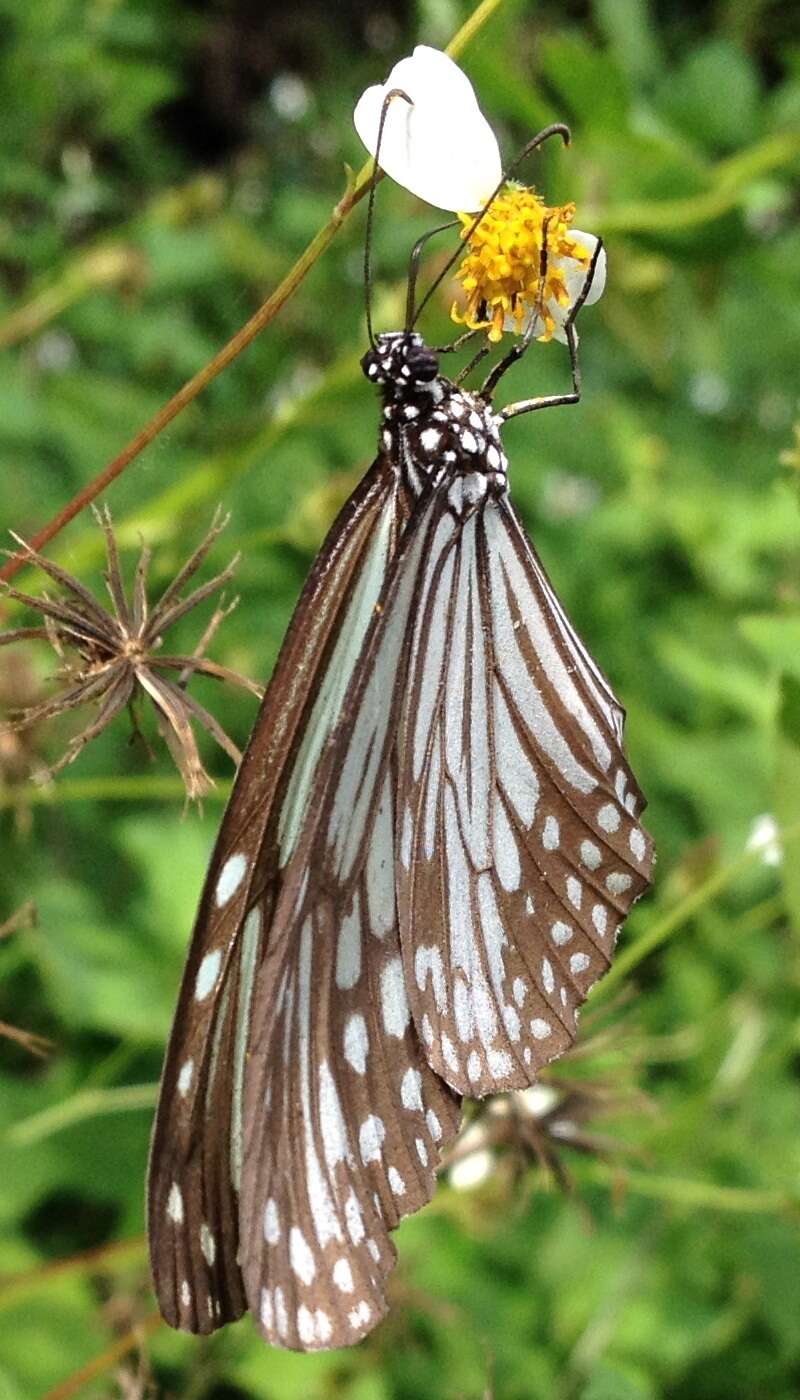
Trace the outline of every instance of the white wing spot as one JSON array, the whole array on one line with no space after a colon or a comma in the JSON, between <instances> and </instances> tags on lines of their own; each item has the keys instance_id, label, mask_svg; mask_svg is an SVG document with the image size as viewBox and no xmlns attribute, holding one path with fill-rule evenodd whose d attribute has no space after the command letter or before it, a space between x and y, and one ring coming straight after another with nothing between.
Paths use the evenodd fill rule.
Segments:
<instances>
[{"instance_id":1,"label":"white wing spot","mask_svg":"<svg viewBox=\"0 0 800 1400\"><path fill-rule=\"evenodd\" d=\"M274 1295L275 1313L278 1333L283 1339L288 1335L288 1315L283 1290L281 1286L275 1288Z\"/></svg>"},{"instance_id":2,"label":"white wing spot","mask_svg":"<svg viewBox=\"0 0 800 1400\"><path fill-rule=\"evenodd\" d=\"M366 1241L368 1250L374 1262L379 1262L380 1258L380 1251L379 1247L374 1239L370 1238Z\"/></svg>"},{"instance_id":3,"label":"white wing spot","mask_svg":"<svg viewBox=\"0 0 800 1400\"><path fill-rule=\"evenodd\" d=\"M301 1230L294 1225L289 1232L289 1256L291 1266L294 1272L306 1286L310 1285L316 1275L316 1267L313 1254Z\"/></svg>"},{"instance_id":4,"label":"white wing spot","mask_svg":"<svg viewBox=\"0 0 800 1400\"><path fill-rule=\"evenodd\" d=\"M560 987L560 997L563 1008L567 1006L567 991L565 986Z\"/></svg>"},{"instance_id":5,"label":"white wing spot","mask_svg":"<svg viewBox=\"0 0 800 1400\"><path fill-rule=\"evenodd\" d=\"M542 837L542 841L543 845L546 850L554 850L558 848L560 840L560 828L558 820L554 816L550 815L545 820Z\"/></svg>"},{"instance_id":6,"label":"white wing spot","mask_svg":"<svg viewBox=\"0 0 800 1400\"><path fill-rule=\"evenodd\" d=\"M510 1005L504 1005L502 1012L503 1020L507 1035L513 1041L517 1041L520 1037L520 1018L515 1008Z\"/></svg>"},{"instance_id":7,"label":"white wing spot","mask_svg":"<svg viewBox=\"0 0 800 1400\"><path fill-rule=\"evenodd\" d=\"M271 1290L262 1287L261 1294L261 1299L260 1316L263 1327L268 1331L272 1331L273 1327L273 1306Z\"/></svg>"},{"instance_id":8,"label":"white wing spot","mask_svg":"<svg viewBox=\"0 0 800 1400\"><path fill-rule=\"evenodd\" d=\"M315 1313L315 1327L317 1339L324 1344L329 1340L332 1334L332 1325L328 1316L323 1310L317 1309Z\"/></svg>"},{"instance_id":9,"label":"white wing spot","mask_svg":"<svg viewBox=\"0 0 800 1400\"><path fill-rule=\"evenodd\" d=\"M541 968L543 985L547 994L552 994L555 987L555 980L552 966L549 960L545 958L542 962Z\"/></svg>"},{"instance_id":10,"label":"white wing spot","mask_svg":"<svg viewBox=\"0 0 800 1400\"><path fill-rule=\"evenodd\" d=\"M542 1018L534 1018L530 1024L531 1032L535 1039L540 1040L547 1039L551 1034L552 1028L549 1022Z\"/></svg>"},{"instance_id":11,"label":"white wing spot","mask_svg":"<svg viewBox=\"0 0 800 1400\"><path fill-rule=\"evenodd\" d=\"M200 1229L200 1245L201 1251L209 1266L212 1267L214 1263L216 1255L216 1244L214 1236L207 1223L203 1222Z\"/></svg>"},{"instance_id":12,"label":"white wing spot","mask_svg":"<svg viewBox=\"0 0 800 1400\"><path fill-rule=\"evenodd\" d=\"M517 1006L521 1008L524 1003L527 992L526 984L523 979L518 977L514 979L512 990L513 996Z\"/></svg>"},{"instance_id":13,"label":"white wing spot","mask_svg":"<svg viewBox=\"0 0 800 1400\"><path fill-rule=\"evenodd\" d=\"M643 861L646 851L646 844L644 836L641 830L637 828L633 828L630 833L629 838L629 846L635 858L639 861Z\"/></svg>"},{"instance_id":14,"label":"white wing spot","mask_svg":"<svg viewBox=\"0 0 800 1400\"><path fill-rule=\"evenodd\" d=\"M404 1035L409 1023L410 1017L401 958L397 957L386 964L381 974L381 997L383 1021L384 1028L387 1034L400 1038Z\"/></svg>"},{"instance_id":15,"label":"white wing spot","mask_svg":"<svg viewBox=\"0 0 800 1400\"><path fill-rule=\"evenodd\" d=\"M446 1033L442 1033L441 1042L442 1054L446 1064L453 1074L458 1073L459 1067L458 1057L452 1042Z\"/></svg>"},{"instance_id":16,"label":"white wing spot","mask_svg":"<svg viewBox=\"0 0 800 1400\"><path fill-rule=\"evenodd\" d=\"M530 1065L532 1056L531 1055L531 1051L529 1046L525 1046L523 1052L523 1058L526 1065Z\"/></svg>"},{"instance_id":17,"label":"white wing spot","mask_svg":"<svg viewBox=\"0 0 800 1400\"><path fill-rule=\"evenodd\" d=\"M369 1115L361 1125L359 1132L359 1147L362 1161L365 1165L372 1161L380 1160L382 1146L385 1136L385 1127L381 1118L375 1115Z\"/></svg>"},{"instance_id":18,"label":"white wing spot","mask_svg":"<svg viewBox=\"0 0 800 1400\"><path fill-rule=\"evenodd\" d=\"M351 1310L349 1314L349 1320L353 1329L358 1329L360 1326L365 1325L370 1321L371 1315L371 1309L368 1303L363 1299L355 1309Z\"/></svg>"},{"instance_id":19,"label":"white wing spot","mask_svg":"<svg viewBox=\"0 0 800 1400\"><path fill-rule=\"evenodd\" d=\"M574 932L571 926L561 921L556 921L551 928L551 935L554 942L557 946L562 946L572 939Z\"/></svg>"},{"instance_id":20,"label":"white wing spot","mask_svg":"<svg viewBox=\"0 0 800 1400\"><path fill-rule=\"evenodd\" d=\"M413 819L410 805L406 803L403 820L401 845L400 852L400 859L403 866L406 870L410 869L412 849L413 833Z\"/></svg>"},{"instance_id":21,"label":"white wing spot","mask_svg":"<svg viewBox=\"0 0 800 1400\"><path fill-rule=\"evenodd\" d=\"M408 1068L403 1077L401 1085L401 1098L403 1106L410 1111L417 1110L421 1112L423 1108L421 1093L421 1075L419 1071L413 1068Z\"/></svg>"},{"instance_id":22,"label":"white wing spot","mask_svg":"<svg viewBox=\"0 0 800 1400\"><path fill-rule=\"evenodd\" d=\"M301 1305L297 1311L297 1329L300 1340L306 1344L312 1343L315 1338L315 1329L314 1318L307 1306Z\"/></svg>"},{"instance_id":23,"label":"white wing spot","mask_svg":"<svg viewBox=\"0 0 800 1400\"><path fill-rule=\"evenodd\" d=\"M472 1051L468 1059L467 1070L468 1076L471 1082L475 1082L480 1079L482 1071L480 1057L476 1051Z\"/></svg>"},{"instance_id":24,"label":"white wing spot","mask_svg":"<svg viewBox=\"0 0 800 1400\"><path fill-rule=\"evenodd\" d=\"M597 815L598 823L603 830L608 833L613 833L618 830L620 823L620 815L618 810L612 803L607 803L602 806Z\"/></svg>"},{"instance_id":25,"label":"white wing spot","mask_svg":"<svg viewBox=\"0 0 800 1400\"><path fill-rule=\"evenodd\" d=\"M621 803L624 799L627 783L627 777L623 769L618 769L615 776L615 787L616 795Z\"/></svg>"},{"instance_id":26,"label":"white wing spot","mask_svg":"<svg viewBox=\"0 0 800 1400\"><path fill-rule=\"evenodd\" d=\"M575 908L579 910L581 906L583 888L581 883L575 876L570 876L567 880L566 885L568 898L570 902Z\"/></svg>"},{"instance_id":27,"label":"white wing spot","mask_svg":"<svg viewBox=\"0 0 800 1400\"><path fill-rule=\"evenodd\" d=\"M188 1280L184 1279L181 1284L181 1303L186 1308L190 1307L191 1299L191 1291Z\"/></svg>"},{"instance_id":28,"label":"white wing spot","mask_svg":"<svg viewBox=\"0 0 800 1400\"><path fill-rule=\"evenodd\" d=\"M623 894L629 889L632 883L631 875L621 872L613 872L606 877L606 886L610 893L615 894Z\"/></svg>"},{"instance_id":29,"label":"white wing spot","mask_svg":"<svg viewBox=\"0 0 800 1400\"><path fill-rule=\"evenodd\" d=\"M437 429L431 428L426 428L420 435L420 441L426 452L433 452L438 447L441 440L441 434Z\"/></svg>"},{"instance_id":30,"label":"white wing spot","mask_svg":"<svg viewBox=\"0 0 800 1400\"><path fill-rule=\"evenodd\" d=\"M433 1029L427 1013L423 1013L421 1027L422 1037L428 1047L432 1045L434 1037Z\"/></svg>"},{"instance_id":31,"label":"white wing spot","mask_svg":"<svg viewBox=\"0 0 800 1400\"><path fill-rule=\"evenodd\" d=\"M361 927L359 894L355 893L351 910L342 920L338 936L335 977L337 987L344 990L354 987L359 979L361 971Z\"/></svg>"},{"instance_id":32,"label":"white wing spot","mask_svg":"<svg viewBox=\"0 0 800 1400\"><path fill-rule=\"evenodd\" d=\"M346 1257L342 1256L335 1262L332 1272L332 1278L335 1285L341 1292L349 1294L354 1291L354 1284L351 1267L350 1263Z\"/></svg>"},{"instance_id":33,"label":"white wing spot","mask_svg":"<svg viewBox=\"0 0 800 1400\"><path fill-rule=\"evenodd\" d=\"M182 1098L186 1097L190 1089L193 1077L194 1069L194 1060L190 1058L184 1062L180 1071L177 1082L178 1093Z\"/></svg>"},{"instance_id":34,"label":"white wing spot","mask_svg":"<svg viewBox=\"0 0 800 1400\"><path fill-rule=\"evenodd\" d=\"M433 1110L429 1109L426 1113L426 1123L431 1137L434 1142L440 1141L442 1136L442 1130L441 1125L437 1116Z\"/></svg>"},{"instance_id":35,"label":"white wing spot","mask_svg":"<svg viewBox=\"0 0 800 1400\"><path fill-rule=\"evenodd\" d=\"M428 975L431 976L434 999L437 1011L442 1015L447 1014L447 992L441 952L435 945L429 946L420 946L416 949L414 967L416 981L420 991L425 991Z\"/></svg>"},{"instance_id":36,"label":"white wing spot","mask_svg":"<svg viewBox=\"0 0 800 1400\"><path fill-rule=\"evenodd\" d=\"M473 1038L474 1030L474 1008L468 987L461 976L455 978L453 990L454 1000L454 1014L459 1037L464 1044Z\"/></svg>"},{"instance_id":37,"label":"white wing spot","mask_svg":"<svg viewBox=\"0 0 800 1400\"><path fill-rule=\"evenodd\" d=\"M229 857L222 868L215 890L215 901L219 909L225 906L233 896L243 880L247 870L248 862L246 856L240 852Z\"/></svg>"},{"instance_id":38,"label":"white wing spot","mask_svg":"<svg viewBox=\"0 0 800 1400\"><path fill-rule=\"evenodd\" d=\"M570 969L573 974L578 974L583 972L590 966L590 958L583 952L574 953L570 958Z\"/></svg>"},{"instance_id":39,"label":"white wing spot","mask_svg":"<svg viewBox=\"0 0 800 1400\"><path fill-rule=\"evenodd\" d=\"M535 911L534 901L532 897L529 893L526 897L525 906L526 912L530 917Z\"/></svg>"},{"instance_id":40,"label":"white wing spot","mask_svg":"<svg viewBox=\"0 0 800 1400\"><path fill-rule=\"evenodd\" d=\"M353 1013L346 1022L344 1034L344 1051L346 1060L359 1075L363 1075L365 1072L369 1046L367 1029L365 1019L361 1013Z\"/></svg>"},{"instance_id":41,"label":"white wing spot","mask_svg":"<svg viewBox=\"0 0 800 1400\"><path fill-rule=\"evenodd\" d=\"M478 445L474 434L467 429L462 431L460 440L462 449L466 452L473 453L477 451Z\"/></svg>"},{"instance_id":42,"label":"white wing spot","mask_svg":"<svg viewBox=\"0 0 800 1400\"><path fill-rule=\"evenodd\" d=\"M212 991L218 979L222 956L221 950L217 949L206 954L200 965L195 984L195 999L199 1002L204 1001Z\"/></svg>"},{"instance_id":43,"label":"white wing spot","mask_svg":"<svg viewBox=\"0 0 800 1400\"><path fill-rule=\"evenodd\" d=\"M404 1196L406 1188L404 1179L394 1166L390 1166L387 1174L390 1187L394 1195L399 1196Z\"/></svg>"},{"instance_id":44,"label":"white wing spot","mask_svg":"<svg viewBox=\"0 0 800 1400\"><path fill-rule=\"evenodd\" d=\"M501 1079L507 1076L511 1072L512 1066L512 1061L510 1056L504 1051L491 1048L487 1053L487 1060L489 1071L495 1079Z\"/></svg>"},{"instance_id":45,"label":"white wing spot","mask_svg":"<svg viewBox=\"0 0 800 1400\"><path fill-rule=\"evenodd\" d=\"M275 1245L281 1237L281 1228L276 1201L271 1197L267 1200L264 1212L263 1231L266 1244Z\"/></svg>"},{"instance_id":46,"label":"white wing spot","mask_svg":"<svg viewBox=\"0 0 800 1400\"><path fill-rule=\"evenodd\" d=\"M427 1165L428 1159L428 1155L426 1146L422 1138L418 1137L417 1136L415 1146L420 1160L423 1166Z\"/></svg>"},{"instance_id":47,"label":"white wing spot","mask_svg":"<svg viewBox=\"0 0 800 1400\"><path fill-rule=\"evenodd\" d=\"M170 1189L167 1204L167 1214L169 1218L174 1224L179 1225L183 1223L184 1217L184 1207L182 1194L177 1182L173 1182Z\"/></svg>"},{"instance_id":48,"label":"white wing spot","mask_svg":"<svg viewBox=\"0 0 800 1400\"><path fill-rule=\"evenodd\" d=\"M636 809L636 797L634 793L630 791L625 798L624 806L630 815L635 815Z\"/></svg>"},{"instance_id":49,"label":"white wing spot","mask_svg":"<svg viewBox=\"0 0 800 1400\"><path fill-rule=\"evenodd\" d=\"M602 857L600 849L592 842L588 840L584 840L581 844L580 849L580 858L583 865L590 870L596 870L601 863Z\"/></svg>"},{"instance_id":50,"label":"white wing spot","mask_svg":"<svg viewBox=\"0 0 800 1400\"><path fill-rule=\"evenodd\" d=\"M605 936L607 925L607 910L602 904L594 904L591 917L594 926L600 937Z\"/></svg>"},{"instance_id":51,"label":"white wing spot","mask_svg":"<svg viewBox=\"0 0 800 1400\"><path fill-rule=\"evenodd\" d=\"M364 1238L365 1232L361 1208L355 1194L352 1189L345 1203L345 1214L349 1235L354 1244L358 1244Z\"/></svg>"}]
</instances>

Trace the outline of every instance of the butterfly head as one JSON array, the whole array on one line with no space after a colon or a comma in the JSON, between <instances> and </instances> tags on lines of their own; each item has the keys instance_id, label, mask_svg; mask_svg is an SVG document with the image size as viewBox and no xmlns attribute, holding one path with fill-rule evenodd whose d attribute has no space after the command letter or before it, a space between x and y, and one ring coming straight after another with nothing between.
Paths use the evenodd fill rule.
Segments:
<instances>
[{"instance_id":1,"label":"butterfly head","mask_svg":"<svg viewBox=\"0 0 800 1400\"><path fill-rule=\"evenodd\" d=\"M434 351L427 347L420 333L403 331L377 335L374 349L370 349L361 361L363 372L372 382L382 386L393 387L403 393L412 388L421 388L435 381L439 372L438 358Z\"/></svg>"}]
</instances>

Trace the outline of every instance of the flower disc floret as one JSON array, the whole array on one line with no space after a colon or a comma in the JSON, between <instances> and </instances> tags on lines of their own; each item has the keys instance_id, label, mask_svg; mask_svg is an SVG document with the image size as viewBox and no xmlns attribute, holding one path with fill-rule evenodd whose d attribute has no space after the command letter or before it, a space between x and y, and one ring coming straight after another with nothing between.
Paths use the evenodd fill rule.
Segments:
<instances>
[{"instance_id":1,"label":"flower disc floret","mask_svg":"<svg viewBox=\"0 0 800 1400\"><path fill-rule=\"evenodd\" d=\"M468 248L456 274L466 296L466 307L462 310L455 302L451 313L453 320L472 329L487 329L489 341L500 342L505 329L522 335L533 317L538 317L537 337L547 342L560 332L575 297L574 282L582 284L591 262L592 250L587 236L571 232L574 204L549 208L533 189L508 186L492 203L473 232L474 215L461 213L462 235Z\"/></svg>"}]
</instances>

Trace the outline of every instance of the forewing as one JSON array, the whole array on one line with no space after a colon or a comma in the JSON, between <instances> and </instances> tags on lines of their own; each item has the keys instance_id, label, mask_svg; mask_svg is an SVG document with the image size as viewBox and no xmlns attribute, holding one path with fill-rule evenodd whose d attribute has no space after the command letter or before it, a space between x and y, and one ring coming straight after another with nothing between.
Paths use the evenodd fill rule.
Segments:
<instances>
[{"instance_id":1,"label":"forewing","mask_svg":"<svg viewBox=\"0 0 800 1400\"><path fill-rule=\"evenodd\" d=\"M637 821L644 802L621 748L623 711L569 623L506 497L490 497L462 522L454 519L448 556L430 562L413 640L399 739L397 894L404 962L413 1017L433 1068L458 1092L475 1096L529 1085L543 1065L569 1047L576 1035L576 1010L611 959L618 926L649 883L653 843Z\"/></svg>"},{"instance_id":2,"label":"forewing","mask_svg":"<svg viewBox=\"0 0 800 1400\"><path fill-rule=\"evenodd\" d=\"M426 555L437 548L438 504L432 503L408 526L361 659L352 703L317 784L273 915L269 950L257 976L245 1088L245 1145L241 1203L243 1272L249 1304L268 1342L300 1350L348 1345L359 1341L386 1312L385 1281L396 1256L388 1235L402 1217L423 1205L432 1195L440 1148L457 1130L460 1103L427 1062L412 1024L405 987L395 904L394 736L419 577Z\"/></svg>"},{"instance_id":3,"label":"forewing","mask_svg":"<svg viewBox=\"0 0 800 1400\"><path fill-rule=\"evenodd\" d=\"M163 1073L151 1152L148 1191L148 1216L152 1272L161 1311L171 1325L205 1333L240 1315L246 1307L238 1258L238 1179L241 1167L242 1081L255 971L262 959L271 909L300 826L315 770L337 720L405 516L406 500L387 461L379 459L346 505L331 530L302 593L238 774L212 857L191 942Z\"/></svg>"}]
</instances>

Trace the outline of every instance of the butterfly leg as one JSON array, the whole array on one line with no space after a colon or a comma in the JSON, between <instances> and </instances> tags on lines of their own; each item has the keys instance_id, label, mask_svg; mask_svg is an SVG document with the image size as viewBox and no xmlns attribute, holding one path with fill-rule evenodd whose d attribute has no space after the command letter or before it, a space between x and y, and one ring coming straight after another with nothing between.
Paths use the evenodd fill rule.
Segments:
<instances>
[{"instance_id":1,"label":"butterfly leg","mask_svg":"<svg viewBox=\"0 0 800 1400\"><path fill-rule=\"evenodd\" d=\"M583 286L564 327L569 351L572 382L572 392L560 395L543 396L519 401L506 406L499 415L503 422L515 416L542 408L578 403L581 393L581 375L578 354L578 342L575 321L591 288L598 259L603 246L601 240L597 241ZM484 386L483 395L491 394L500 378L512 364L517 361L529 346L534 320L525 335L495 368Z\"/></svg>"},{"instance_id":2,"label":"butterfly leg","mask_svg":"<svg viewBox=\"0 0 800 1400\"><path fill-rule=\"evenodd\" d=\"M415 244L410 257L407 287L407 298L405 328L408 332L413 326L417 315L414 307L420 259L423 251L429 240L441 232L458 226L460 220L454 219L427 232L420 237ZM442 349L452 349L457 347L461 338L451 346Z\"/></svg>"},{"instance_id":3,"label":"butterfly leg","mask_svg":"<svg viewBox=\"0 0 800 1400\"><path fill-rule=\"evenodd\" d=\"M504 422L521 414L544 408L578 403L581 393L581 379L577 348L577 336L571 319L565 327L569 352L573 389L569 393L536 397L516 402L508 405L500 411L499 418Z\"/></svg>"}]
</instances>

